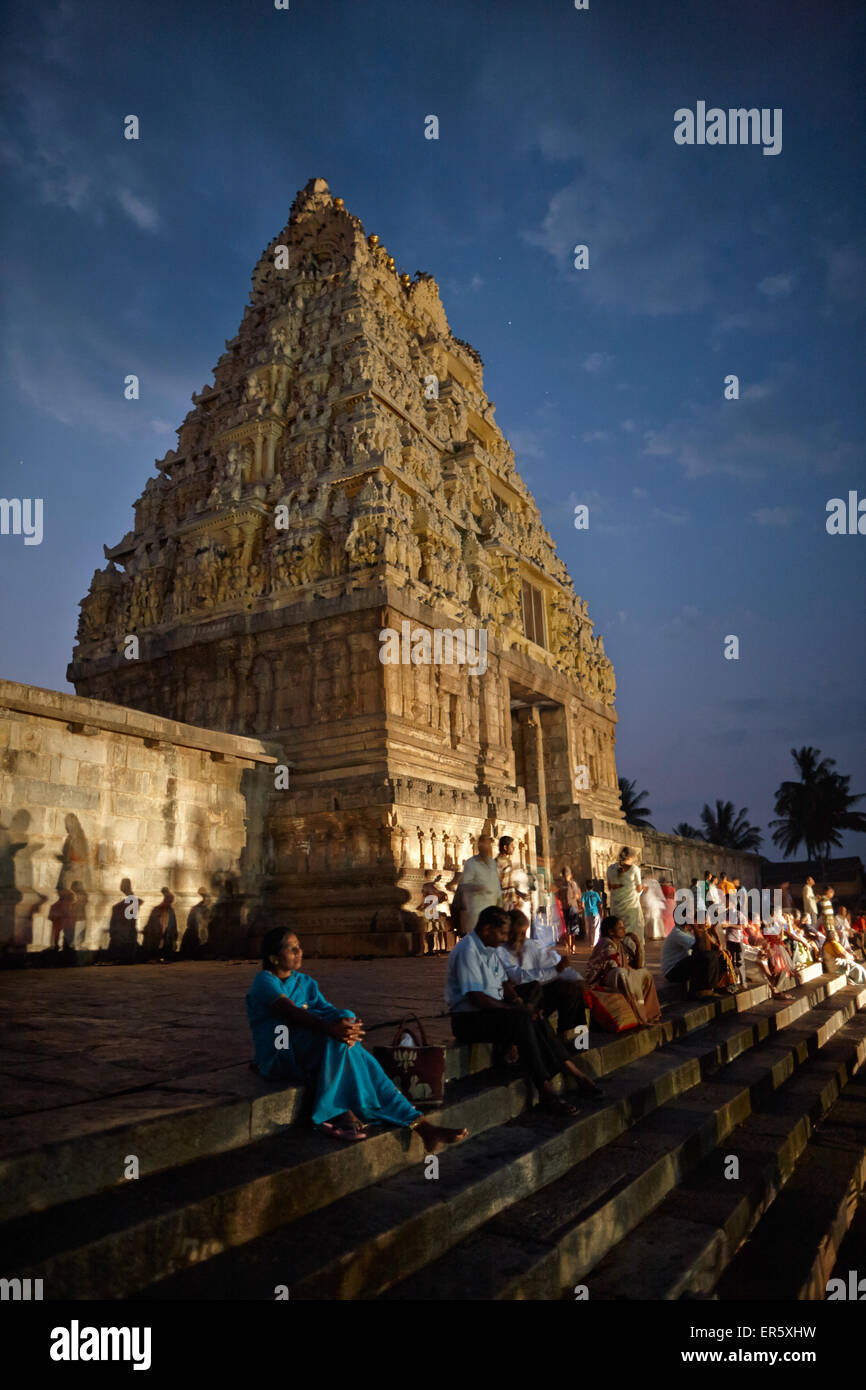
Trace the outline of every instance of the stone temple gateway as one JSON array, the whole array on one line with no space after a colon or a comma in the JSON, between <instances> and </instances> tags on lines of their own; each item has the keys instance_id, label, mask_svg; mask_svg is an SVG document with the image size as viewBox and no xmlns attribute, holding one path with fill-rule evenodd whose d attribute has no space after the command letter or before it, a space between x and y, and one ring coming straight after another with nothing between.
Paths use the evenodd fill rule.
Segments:
<instances>
[{"instance_id":1,"label":"stone temple gateway","mask_svg":"<svg viewBox=\"0 0 866 1390\"><path fill-rule=\"evenodd\" d=\"M287 788L265 763L257 772L269 799L261 858L263 903L272 919L296 924L309 950L322 954L403 954L417 948L419 888L431 871L446 874L472 853L484 820L515 837L524 867L549 873L565 857L579 876L599 877L621 844L641 841L623 822L617 785L613 670L493 416L478 352L452 335L432 276L398 274L394 260L319 178L298 194L287 225L260 257L244 319L179 430L177 448L166 455L135 505L135 529L109 548L84 601L69 677L78 694L219 732L258 738L290 768ZM464 664L380 660L382 630L405 631L486 634L486 670Z\"/></svg>"}]
</instances>

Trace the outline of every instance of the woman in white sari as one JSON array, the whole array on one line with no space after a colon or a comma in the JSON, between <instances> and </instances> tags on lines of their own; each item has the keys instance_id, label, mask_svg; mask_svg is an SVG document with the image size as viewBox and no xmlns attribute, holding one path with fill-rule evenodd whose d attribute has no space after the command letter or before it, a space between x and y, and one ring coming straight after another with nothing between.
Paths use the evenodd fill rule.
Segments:
<instances>
[{"instance_id":1,"label":"woman in white sari","mask_svg":"<svg viewBox=\"0 0 866 1390\"><path fill-rule=\"evenodd\" d=\"M647 940L663 939L666 933L664 919L666 907L666 900L657 878L652 877L644 880L644 893L641 901L641 905L645 927L645 936Z\"/></svg>"},{"instance_id":2,"label":"woman in white sari","mask_svg":"<svg viewBox=\"0 0 866 1390\"><path fill-rule=\"evenodd\" d=\"M641 904L641 897L643 890L640 872L634 861L634 853L629 847L623 847L620 852L617 861L607 869L607 881L610 892L610 900L609 911L612 916L622 919L626 932L634 934L643 945L644 939L644 920Z\"/></svg>"}]
</instances>

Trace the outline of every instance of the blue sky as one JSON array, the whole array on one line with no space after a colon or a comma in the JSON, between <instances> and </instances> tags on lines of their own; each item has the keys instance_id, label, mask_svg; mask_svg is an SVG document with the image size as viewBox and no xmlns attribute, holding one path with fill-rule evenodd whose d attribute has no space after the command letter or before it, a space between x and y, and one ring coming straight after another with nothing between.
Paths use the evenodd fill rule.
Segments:
<instances>
[{"instance_id":1,"label":"blue sky","mask_svg":"<svg viewBox=\"0 0 866 1390\"><path fill-rule=\"evenodd\" d=\"M790 747L814 743L866 791L864 592L866 537L826 534L826 501L865 488L863 365L866 259L864 208L863 10L854 3L590 3L447 0L435 4L292 0L288 12L255 2L116 5L62 1L48 8L13 7L4 65L7 100L0 141L5 176L2 496L43 497L45 538L38 547L0 536L0 672L12 678L64 690L80 601L103 554L132 524L131 506L241 319L255 259L284 224L296 190L321 175L410 273L422 268L437 277L453 331L479 349L499 421L614 663L618 681L618 770L648 789L656 827L697 819L703 801L730 797L765 828L777 783L791 774ZM673 112L697 104L783 109L783 151L773 158L756 146L676 146ZM140 375L141 400L123 400L123 377ZM141 140L123 140L123 116L140 116ZM574 504L590 505L589 531L573 529ZM590 269L573 269L575 244L590 246ZM726 374L739 375L740 400L723 400ZM740 660L723 659L726 635L740 637ZM423 139L426 115L439 116L439 141ZM847 850L864 854L863 837L849 837Z\"/></svg>"}]
</instances>

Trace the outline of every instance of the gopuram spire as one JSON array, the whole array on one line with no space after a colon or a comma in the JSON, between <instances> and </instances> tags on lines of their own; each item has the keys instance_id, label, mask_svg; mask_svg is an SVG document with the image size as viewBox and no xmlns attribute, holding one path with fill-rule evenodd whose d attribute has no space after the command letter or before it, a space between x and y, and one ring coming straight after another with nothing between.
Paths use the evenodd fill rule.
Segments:
<instances>
[{"instance_id":1,"label":"gopuram spire","mask_svg":"<svg viewBox=\"0 0 866 1390\"><path fill-rule=\"evenodd\" d=\"M340 794L387 804L363 829L333 820L334 834L360 836L369 852L422 868L433 852L430 830L392 822L397 803L417 777L448 799L451 828L437 829L435 856L443 867L479 815L524 825L525 860L534 865L538 757L557 758L559 769L546 768L544 820L602 815L621 822L614 761L614 672L494 418L479 353L451 333L434 278L420 271L410 276L317 177L298 192L285 227L258 259L243 320L178 431L177 447L159 461L135 506L134 528L106 553L84 601L69 678L78 692L204 726L282 740L295 769L292 799L296 844L310 844L311 816L340 809ZM485 633L486 670L422 659L387 663L379 633L400 632L405 621L415 630ZM539 725L517 715L535 709Z\"/></svg>"}]
</instances>

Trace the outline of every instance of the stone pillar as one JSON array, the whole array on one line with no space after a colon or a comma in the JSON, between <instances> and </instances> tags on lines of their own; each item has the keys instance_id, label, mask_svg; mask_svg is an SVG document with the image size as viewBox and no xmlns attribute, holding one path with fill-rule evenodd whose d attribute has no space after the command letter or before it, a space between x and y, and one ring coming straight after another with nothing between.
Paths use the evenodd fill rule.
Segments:
<instances>
[{"instance_id":1,"label":"stone pillar","mask_svg":"<svg viewBox=\"0 0 866 1390\"><path fill-rule=\"evenodd\" d=\"M547 793L544 760L544 737L540 710L536 705L519 711L519 722L523 725L525 733L524 745L527 768L527 781L534 784L535 797L531 797L530 786L527 787L527 799L536 799L539 811L539 826L541 834L541 861L539 867L544 868L547 888L552 887L552 863L547 801Z\"/></svg>"},{"instance_id":2,"label":"stone pillar","mask_svg":"<svg viewBox=\"0 0 866 1390\"><path fill-rule=\"evenodd\" d=\"M274 476L274 467L276 440L276 434L272 429L268 434L266 444L266 456L263 477L265 481L270 481Z\"/></svg>"},{"instance_id":3,"label":"stone pillar","mask_svg":"<svg viewBox=\"0 0 866 1390\"><path fill-rule=\"evenodd\" d=\"M262 474L262 449L263 439L261 433L257 432L255 436L254 445L255 452L251 472L251 481L255 483L261 480Z\"/></svg>"}]
</instances>

